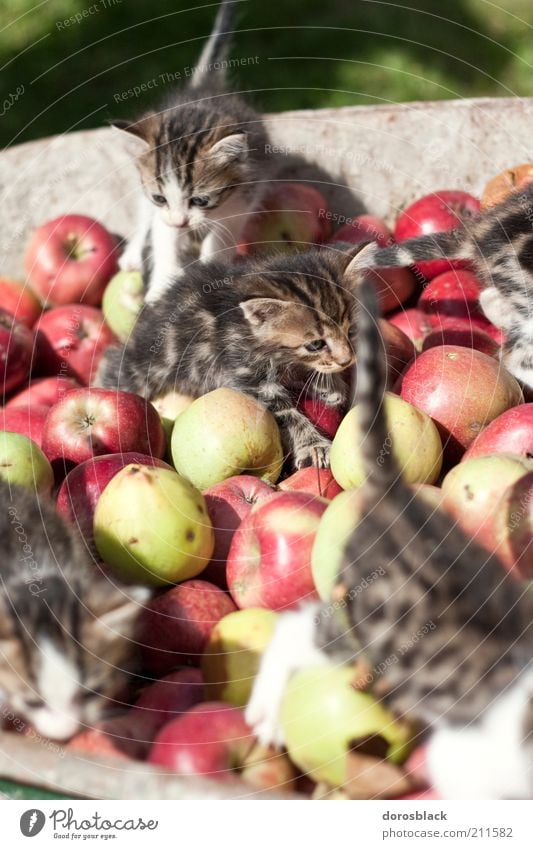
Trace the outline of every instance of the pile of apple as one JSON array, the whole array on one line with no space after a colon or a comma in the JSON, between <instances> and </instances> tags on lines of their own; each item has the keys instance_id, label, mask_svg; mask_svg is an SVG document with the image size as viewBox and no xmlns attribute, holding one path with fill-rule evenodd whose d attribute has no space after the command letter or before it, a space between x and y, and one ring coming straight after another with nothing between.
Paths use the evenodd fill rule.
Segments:
<instances>
[{"instance_id":1,"label":"pile of apple","mask_svg":"<svg viewBox=\"0 0 533 849\"><path fill-rule=\"evenodd\" d=\"M90 387L102 353L114 341L127 339L143 301L140 274L117 272L118 240L99 223L84 216L67 215L46 224L35 232L25 255L26 282L0 279L0 370L4 399L0 437L0 476L55 498L58 513L78 531L97 568L126 581L154 586L154 598L139 617L138 642L141 671L131 694L131 708L74 738L69 745L80 750L144 760L179 773L216 776L220 781L237 774L256 787L296 788L309 793L429 798L433 791L424 787L423 749L417 746L415 727L395 720L368 691L354 686L360 672L356 668L310 669L292 678L281 713L287 753L259 746L243 716L259 663L281 612L319 598L329 603L345 542L357 523L365 474L356 437L357 406L343 418L311 397L296 397L298 405L332 441L331 470L305 469L287 476L277 422L257 401L226 387L194 399L172 394L149 403L136 395ZM478 306L479 282L464 264L439 261L373 273L386 317L380 322L389 362L390 388L386 400L391 436L378 463L392 450L407 482L439 509L445 509L519 580L533 579L533 403L525 403L523 389L497 360L503 335L485 319ZM331 236L326 202L314 188L293 184L277 188L248 228L239 253L263 252L272 241L293 250L309 243L376 241L380 245L450 228L480 211L480 201L463 191L441 191L422 198L400 212L392 232L385 222L367 214L356 217ZM358 754L356 741L379 737L380 755L374 785L368 779L369 754ZM501 196L503 177L492 183ZM482 199L489 206L493 188Z\"/></svg>"}]
</instances>

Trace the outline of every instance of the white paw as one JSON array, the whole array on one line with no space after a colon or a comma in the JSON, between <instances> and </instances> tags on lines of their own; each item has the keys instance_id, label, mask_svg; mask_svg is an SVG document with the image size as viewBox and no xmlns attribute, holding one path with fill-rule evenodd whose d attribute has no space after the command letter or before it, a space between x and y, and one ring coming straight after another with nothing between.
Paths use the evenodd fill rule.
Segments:
<instances>
[{"instance_id":1,"label":"white paw","mask_svg":"<svg viewBox=\"0 0 533 849\"><path fill-rule=\"evenodd\" d=\"M134 251L127 248L126 249L123 254L119 257L118 264L121 271L139 271L142 266L142 257L140 252L136 250Z\"/></svg>"}]
</instances>

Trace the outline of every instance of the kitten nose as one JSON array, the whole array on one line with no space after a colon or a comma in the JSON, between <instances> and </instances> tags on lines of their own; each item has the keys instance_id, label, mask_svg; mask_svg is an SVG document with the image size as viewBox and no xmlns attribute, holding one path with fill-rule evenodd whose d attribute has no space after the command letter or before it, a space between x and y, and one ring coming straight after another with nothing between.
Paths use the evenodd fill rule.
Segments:
<instances>
[{"instance_id":1,"label":"kitten nose","mask_svg":"<svg viewBox=\"0 0 533 849\"><path fill-rule=\"evenodd\" d=\"M180 218L176 218L174 222L174 226L181 229L187 226L188 226L189 221L187 217L182 217Z\"/></svg>"}]
</instances>

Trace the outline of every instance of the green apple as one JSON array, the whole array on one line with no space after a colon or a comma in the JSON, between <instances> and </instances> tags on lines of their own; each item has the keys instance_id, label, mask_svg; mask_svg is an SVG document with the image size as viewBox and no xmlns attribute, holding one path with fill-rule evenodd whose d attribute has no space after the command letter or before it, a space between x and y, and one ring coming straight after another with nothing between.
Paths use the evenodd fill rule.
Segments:
<instances>
[{"instance_id":1,"label":"green apple","mask_svg":"<svg viewBox=\"0 0 533 849\"><path fill-rule=\"evenodd\" d=\"M335 787L342 786L347 779L347 757L351 742L372 735L381 735L389 745L387 759L394 763L400 763L408 756L414 731L407 723L399 721L369 693L354 689L353 685L354 669L346 666L331 667L325 666L308 668L293 675L286 689L281 712L281 723L289 755L292 761L314 780L324 782Z\"/></svg>"},{"instance_id":2,"label":"green apple","mask_svg":"<svg viewBox=\"0 0 533 849\"><path fill-rule=\"evenodd\" d=\"M381 449L381 455L376 458L377 462L386 462L388 454L392 451L406 483L434 483L438 478L442 464L442 443L436 426L429 416L393 393L385 393L385 409L389 426L388 439ZM346 490L360 486L367 477L359 445L364 435L358 436L358 409L356 405L343 419L333 441L330 458L333 475L341 487Z\"/></svg>"},{"instance_id":3,"label":"green apple","mask_svg":"<svg viewBox=\"0 0 533 849\"><path fill-rule=\"evenodd\" d=\"M51 465L47 458L38 445L25 435L7 431L0 431L0 478L10 484L19 485L32 489L41 494L50 494L53 485L54 477Z\"/></svg>"},{"instance_id":4,"label":"green apple","mask_svg":"<svg viewBox=\"0 0 533 849\"><path fill-rule=\"evenodd\" d=\"M349 490L339 494L333 499L320 520L312 551L312 575L318 594L323 601L330 601L331 593L343 564L345 548L348 541L360 519L364 496L364 492L360 490Z\"/></svg>"},{"instance_id":5,"label":"green apple","mask_svg":"<svg viewBox=\"0 0 533 849\"><path fill-rule=\"evenodd\" d=\"M176 470L202 491L234 475L250 474L274 483L280 475L283 461L283 454L278 426L274 417L264 406L250 396L229 388L219 388L195 400L177 418L172 432L171 445L172 460Z\"/></svg>"},{"instance_id":6,"label":"green apple","mask_svg":"<svg viewBox=\"0 0 533 849\"><path fill-rule=\"evenodd\" d=\"M202 672L204 677L206 698L210 701L224 701L242 708L247 704L262 655L271 639L278 616L274 611L260 608L250 608L233 612L220 619L214 627L204 651L202 659Z\"/></svg>"},{"instance_id":7,"label":"green apple","mask_svg":"<svg viewBox=\"0 0 533 849\"><path fill-rule=\"evenodd\" d=\"M113 477L103 491L97 503L94 516L94 538L98 552L107 565L124 579L155 585L174 583L195 577L206 567L214 551L214 533L203 496L191 483L170 469L152 467L130 464Z\"/></svg>"},{"instance_id":8,"label":"green apple","mask_svg":"<svg viewBox=\"0 0 533 849\"><path fill-rule=\"evenodd\" d=\"M102 310L107 324L122 343L126 341L130 335L136 322L138 314L144 301L144 290L141 273L137 271L119 271L109 282L104 292L102 303Z\"/></svg>"}]
</instances>

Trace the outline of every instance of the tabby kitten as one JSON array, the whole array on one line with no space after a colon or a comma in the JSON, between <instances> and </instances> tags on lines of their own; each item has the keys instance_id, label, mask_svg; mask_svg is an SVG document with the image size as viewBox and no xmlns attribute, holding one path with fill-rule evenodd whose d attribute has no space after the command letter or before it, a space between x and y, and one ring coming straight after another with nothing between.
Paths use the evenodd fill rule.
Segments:
<instances>
[{"instance_id":1,"label":"tabby kitten","mask_svg":"<svg viewBox=\"0 0 533 849\"><path fill-rule=\"evenodd\" d=\"M139 605L148 600L150 592L142 587L119 587L87 561L85 553L78 541L58 516L53 505L20 488L0 482L0 537L2 541L2 558L0 570L0 723L11 712L31 723L40 735L59 740L69 739L82 724L92 725L103 711L114 705L113 699L131 666L133 629Z\"/></svg>"},{"instance_id":2,"label":"tabby kitten","mask_svg":"<svg viewBox=\"0 0 533 849\"><path fill-rule=\"evenodd\" d=\"M343 568L332 596L339 602L340 614L331 604L311 605L283 616L263 660L245 716L263 741L283 742L277 720L285 685L292 672L304 666L360 660L370 669L364 683L398 715L409 715L420 722L429 738L428 759L433 785L444 798L531 798L533 794L533 673L529 664L533 647L531 594L505 571L498 560L471 542L445 513L433 508L403 483L393 455L382 447L388 444L388 429L382 403L385 381L385 358L377 324L376 302L371 285L363 282L360 289L360 312L358 320L357 379L362 445L368 476L365 484L363 514L348 543Z\"/></svg>"},{"instance_id":3,"label":"tabby kitten","mask_svg":"<svg viewBox=\"0 0 533 849\"><path fill-rule=\"evenodd\" d=\"M369 245L359 256L358 265L360 269L409 265L420 261L443 258L469 261L485 288L480 297L480 305L488 319L507 334L501 360L511 373L526 385L533 388L533 185L528 185L508 196L503 202L480 215L470 218L461 229L424 236L382 249L375 245Z\"/></svg>"},{"instance_id":4,"label":"tabby kitten","mask_svg":"<svg viewBox=\"0 0 533 849\"><path fill-rule=\"evenodd\" d=\"M296 407L290 389L296 386L334 406L343 407L347 400L347 383L340 374L354 362L352 307L354 302L351 254L332 250L310 250L304 253L272 257L258 261L251 259L228 266L217 261L189 268L185 277L164 292L156 303L144 306L126 346L108 350L96 381L101 386L134 392L150 399L172 390L188 395L199 396L220 387L229 387L251 395L272 411L280 427L284 449L296 468L312 465L328 466L330 443Z\"/></svg>"},{"instance_id":5,"label":"tabby kitten","mask_svg":"<svg viewBox=\"0 0 533 849\"><path fill-rule=\"evenodd\" d=\"M119 261L123 270L142 269L149 302L154 302L183 271L194 255L196 241L200 243L200 260L207 261L222 251L233 254L249 214L258 208L268 179L267 158L267 133L260 117L240 96L226 93L224 75L230 32L233 25L233 3L223 0L216 19L214 29L202 53L190 83L181 91L173 94L162 105L160 111L152 111L133 122L118 121L113 125L136 139L134 148L143 191L140 197L138 228Z\"/></svg>"}]
</instances>

